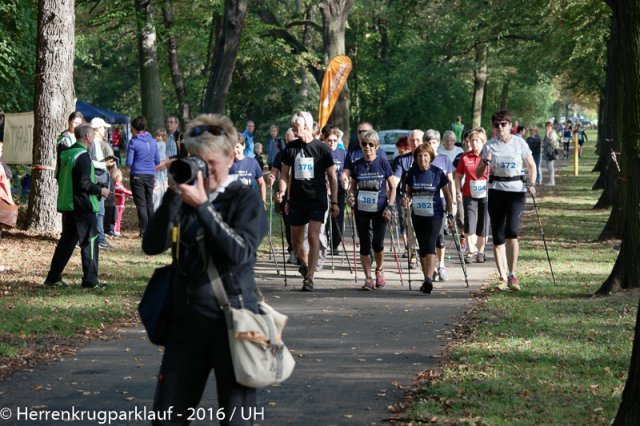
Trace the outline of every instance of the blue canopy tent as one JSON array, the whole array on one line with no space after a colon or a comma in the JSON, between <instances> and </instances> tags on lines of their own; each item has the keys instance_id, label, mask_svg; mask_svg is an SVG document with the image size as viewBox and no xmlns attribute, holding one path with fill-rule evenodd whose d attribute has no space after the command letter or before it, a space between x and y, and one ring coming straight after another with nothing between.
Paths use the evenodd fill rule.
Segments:
<instances>
[{"instance_id":1,"label":"blue canopy tent","mask_svg":"<svg viewBox=\"0 0 640 426\"><path fill-rule=\"evenodd\" d=\"M108 110L104 108L97 107L83 101L76 101L76 110L82 113L86 121L91 121L92 118L98 117L103 118L107 123L112 124L130 124L130 119L128 115L121 114Z\"/></svg>"}]
</instances>

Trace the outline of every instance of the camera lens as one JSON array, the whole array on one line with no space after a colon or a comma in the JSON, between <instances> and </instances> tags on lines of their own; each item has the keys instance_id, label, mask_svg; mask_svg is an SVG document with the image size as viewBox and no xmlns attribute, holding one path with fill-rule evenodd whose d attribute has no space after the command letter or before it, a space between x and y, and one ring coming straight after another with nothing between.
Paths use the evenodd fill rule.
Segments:
<instances>
[{"instance_id":1,"label":"camera lens","mask_svg":"<svg viewBox=\"0 0 640 426\"><path fill-rule=\"evenodd\" d=\"M177 160L172 162L170 166L169 171L174 181L179 184L186 184L191 182L196 176L196 172L192 169L194 168L191 162L189 162L182 160Z\"/></svg>"}]
</instances>

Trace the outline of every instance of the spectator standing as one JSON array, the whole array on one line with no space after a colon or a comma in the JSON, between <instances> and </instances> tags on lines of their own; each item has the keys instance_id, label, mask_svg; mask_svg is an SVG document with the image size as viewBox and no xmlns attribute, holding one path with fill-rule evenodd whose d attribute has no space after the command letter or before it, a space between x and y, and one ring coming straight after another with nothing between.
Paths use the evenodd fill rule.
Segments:
<instances>
[{"instance_id":1,"label":"spectator standing","mask_svg":"<svg viewBox=\"0 0 640 426\"><path fill-rule=\"evenodd\" d=\"M58 183L58 200L57 205L58 211L62 213L62 232L53 255L50 268L44 283L49 288L55 287L64 288L69 286L60 278L78 242L80 247L83 273L82 288L104 288L106 284L98 282L99 249L95 242L97 238L97 213L99 209L98 198L106 198L109 194L109 189L99 186L95 179L95 171L89 151L93 142L94 134L92 127L85 125L80 125L75 130L76 142L61 153Z\"/></svg>"},{"instance_id":2,"label":"spectator standing","mask_svg":"<svg viewBox=\"0 0 640 426\"><path fill-rule=\"evenodd\" d=\"M115 126L111 135L111 145L119 167L121 162L121 157L120 153L123 136L118 126Z\"/></svg>"},{"instance_id":3,"label":"spectator standing","mask_svg":"<svg viewBox=\"0 0 640 426\"><path fill-rule=\"evenodd\" d=\"M167 157L166 152L168 135L165 129L158 129L154 134L157 143L160 163L156 168L153 195L153 201L154 211L157 210L168 187L168 179L166 167L167 161Z\"/></svg>"},{"instance_id":4,"label":"spectator standing","mask_svg":"<svg viewBox=\"0 0 640 426\"><path fill-rule=\"evenodd\" d=\"M539 136L539 132L537 126L532 126L529 130L529 137L525 140L530 149L535 163L538 171L537 178L537 184L542 184L542 172L540 167L541 163L542 151L542 142ZM547 126L544 127L547 128Z\"/></svg>"},{"instance_id":5,"label":"spectator standing","mask_svg":"<svg viewBox=\"0 0 640 426\"><path fill-rule=\"evenodd\" d=\"M255 158L259 165L261 170L264 170L265 162L264 156L263 153L263 146L260 142L254 144L254 152Z\"/></svg>"},{"instance_id":6,"label":"spectator standing","mask_svg":"<svg viewBox=\"0 0 640 426\"><path fill-rule=\"evenodd\" d=\"M165 126L167 133L167 141L166 154L169 159L182 158L186 158L188 155L188 150L184 143L182 134L179 129L179 125L180 123L178 117L174 115L169 115L165 122Z\"/></svg>"},{"instance_id":7,"label":"spectator standing","mask_svg":"<svg viewBox=\"0 0 640 426\"><path fill-rule=\"evenodd\" d=\"M130 184L134 202L137 210L140 230L139 235L142 237L150 219L153 215L153 192L156 170L156 166L160 164L159 154L156 140L146 131L147 123L145 116L138 116L132 122L132 130L133 136L128 146L126 163L130 170Z\"/></svg>"},{"instance_id":8,"label":"spectator standing","mask_svg":"<svg viewBox=\"0 0 640 426\"><path fill-rule=\"evenodd\" d=\"M545 126L545 135L543 145L543 150L549 176L549 181L546 186L555 186L555 160L557 159L558 149L559 148L558 137L555 131L554 131L551 123L547 122Z\"/></svg>"},{"instance_id":9,"label":"spectator standing","mask_svg":"<svg viewBox=\"0 0 640 426\"><path fill-rule=\"evenodd\" d=\"M68 128L62 132L57 138L57 143L56 150L57 154L56 167L56 178L57 178L60 165L60 153L74 144L76 140L74 132L76 128L82 124L84 118L82 114L78 111L74 111L69 115L68 120Z\"/></svg>"},{"instance_id":10,"label":"spectator standing","mask_svg":"<svg viewBox=\"0 0 640 426\"><path fill-rule=\"evenodd\" d=\"M462 137L464 130L464 124L462 123L462 119L460 115L456 116L455 120L450 126L450 130L454 132L455 138L455 145L459 147L462 147L463 138Z\"/></svg>"},{"instance_id":11,"label":"spectator standing","mask_svg":"<svg viewBox=\"0 0 640 426\"><path fill-rule=\"evenodd\" d=\"M254 140L255 124L252 120L246 122L246 128L242 135L245 141L245 149L244 153L246 157L253 158L255 157L254 150Z\"/></svg>"},{"instance_id":12,"label":"spectator standing","mask_svg":"<svg viewBox=\"0 0 640 426\"><path fill-rule=\"evenodd\" d=\"M113 158L109 159L108 157L113 157L113 152L109 145L105 144L107 137L107 129L112 126L99 117L96 117L91 120L91 126L94 132L93 143L90 150L95 170L96 182L101 186L109 189L111 195L113 190L113 185L108 168L116 163ZM106 197L99 200L99 210L97 214L98 218L97 226L99 247L105 249L111 248L107 242L105 231L106 202L112 207L113 197Z\"/></svg>"}]
</instances>

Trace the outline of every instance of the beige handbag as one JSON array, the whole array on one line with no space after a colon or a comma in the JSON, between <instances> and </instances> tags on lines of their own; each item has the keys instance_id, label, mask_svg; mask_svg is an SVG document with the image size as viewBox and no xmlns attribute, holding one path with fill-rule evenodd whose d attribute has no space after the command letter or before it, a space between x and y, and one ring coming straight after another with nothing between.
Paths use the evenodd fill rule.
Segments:
<instances>
[{"instance_id":1,"label":"beige handbag","mask_svg":"<svg viewBox=\"0 0 640 426\"><path fill-rule=\"evenodd\" d=\"M211 285L217 300L225 315L227 325L231 354L236 381L246 387L259 388L280 383L290 377L295 366L295 362L290 352L282 340L282 332L287 320L287 316L278 312L263 300L258 303L259 313L257 314L248 309L231 307L225 290L216 268L212 261L208 261L208 273Z\"/></svg>"}]
</instances>

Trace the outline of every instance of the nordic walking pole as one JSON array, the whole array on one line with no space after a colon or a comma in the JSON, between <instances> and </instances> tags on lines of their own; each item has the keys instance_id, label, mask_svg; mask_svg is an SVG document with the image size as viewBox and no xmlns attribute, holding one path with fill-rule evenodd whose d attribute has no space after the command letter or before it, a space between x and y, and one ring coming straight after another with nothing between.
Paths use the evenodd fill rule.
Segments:
<instances>
[{"instance_id":1,"label":"nordic walking pole","mask_svg":"<svg viewBox=\"0 0 640 426\"><path fill-rule=\"evenodd\" d=\"M556 283L555 276L553 271L549 253L544 232L536 201L535 195L531 194L536 214L539 224L541 234L548 261L553 282L554 285L558 285Z\"/></svg>"},{"instance_id":2,"label":"nordic walking pole","mask_svg":"<svg viewBox=\"0 0 640 426\"><path fill-rule=\"evenodd\" d=\"M408 216L410 209L408 208L403 208L404 213L405 231L407 234L407 242L405 248L407 252L407 257L408 279L409 289L411 292L411 255L410 242L409 231L410 233L409 222L410 218ZM413 232L412 228L410 232Z\"/></svg>"},{"instance_id":3,"label":"nordic walking pole","mask_svg":"<svg viewBox=\"0 0 640 426\"><path fill-rule=\"evenodd\" d=\"M273 244L272 237L272 227L271 223L272 219L272 207L273 203L272 194L272 186L270 186L270 201L269 224L269 228L268 237L270 249L270 253L269 257L272 257L275 263L277 274L280 277L280 272L278 263Z\"/></svg>"},{"instance_id":4,"label":"nordic walking pole","mask_svg":"<svg viewBox=\"0 0 640 426\"><path fill-rule=\"evenodd\" d=\"M400 245L401 239L399 229L400 225L399 224L399 218L398 209L394 210L393 218L395 235L396 252L400 254ZM400 260L400 255L399 258Z\"/></svg>"},{"instance_id":5,"label":"nordic walking pole","mask_svg":"<svg viewBox=\"0 0 640 426\"><path fill-rule=\"evenodd\" d=\"M286 230L283 217L284 211L284 210L281 205L280 213L281 235L282 253L283 261L284 283L286 288L287 286L287 274L286 269L285 246L284 242Z\"/></svg>"},{"instance_id":6,"label":"nordic walking pole","mask_svg":"<svg viewBox=\"0 0 640 426\"><path fill-rule=\"evenodd\" d=\"M342 232L341 232L337 222L337 218L331 217L332 221L336 221L335 225L339 235L341 242L343 250L345 253L345 257L346 257L350 273L353 273L353 269L351 268L351 264L348 256L346 250L345 246ZM357 279L356 277L356 281L357 283Z\"/></svg>"},{"instance_id":7,"label":"nordic walking pole","mask_svg":"<svg viewBox=\"0 0 640 426\"><path fill-rule=\"evenodd\" d=\"M331 270L333 275L335 273L334 264L334 256L333 235L333 217L331 216L331 212L329 212L329 242L331 253Z\"/></svg>"},{"instance_id":8,"label":"nordic walking pole","mask_svg":"<svg viewBox=\"0 0 640 426\"><path fill-rule=\"evenodd\" d=\"M354 258L353 266L355 279L355 283L357 286L358 282L357 273L356 248L356 240L355 242L356 236L355 217L355 213L353 212L353 208L350 208L351 213L350 216L350 220L352 228L352 232L353 254L353 260ZM344 245L344 240L343 243Z\"/></svg>"},{"instance_id":9,"label":"nordic walking pole","mask_svg":"<svg viewBox=\"0 0 640 426\"><path fill-rule=\"evenodd\" d=\"M390 220L388 218L387 221L387 227L391 240L392 244L393 252L397 266L400 277L401 285L403 286L404 284L402 272L401 267L396 248L394 239L393 232L391 229L392 224Z\"/></svg>"},{"instance_id":10,"label":"nordic walking pole","mask_svg":"<svg viewBox=\"0 0 640 426\"><path fill-rule=\"evenodd\" d=\"M467 270L466 265L464 261L464 257L462 253L457 227L454 220L452 230L452 236L454 241L463 272L466 286L468 289L469 285ZM449 219L448 216L445 220Z\"/></svg>"}]
</instances>

